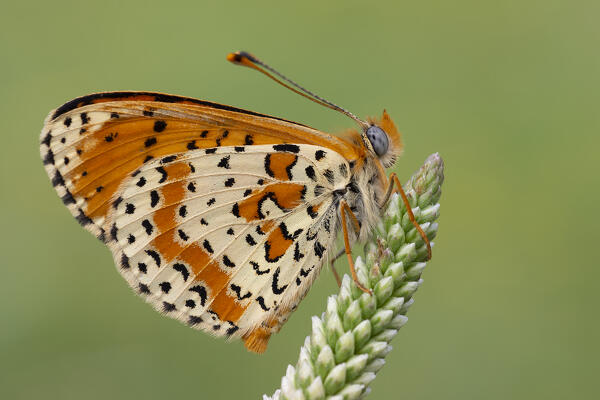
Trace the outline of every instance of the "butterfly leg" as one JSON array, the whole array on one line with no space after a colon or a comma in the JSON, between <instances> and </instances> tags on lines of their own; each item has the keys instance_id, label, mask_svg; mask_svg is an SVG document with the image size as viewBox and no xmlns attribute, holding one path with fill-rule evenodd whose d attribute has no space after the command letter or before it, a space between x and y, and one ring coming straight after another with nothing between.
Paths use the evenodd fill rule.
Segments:
<instances>
[{"instance_id":1,"label":"butterfly leg","mask_svg":"<svg viewBox=\"0 0 600 400\"><path fill-rule=\"evenodd\" d=\"M424 241L426 245L428 254L428 261L432 256L431 245L429 240L421 227L415 218L410 204L399 180L396 173L392 172L389 177L388 185L384 199L380 207L383 208L389 199L389 198L393 192L399 193L406 207L409 219L413 225L417 230Z\"/></svg>"},{"instance_id":2,"label":"butterfly leg","mask_svg":"<svg viewBox=\"0 0 600 400\"><path fill-rule=\"evenodd\" d=\"M354 282L360 290L361 289L364 293L372 294L372 291L364 287L358 280L352 256L348 233L346 216L347 214L350 218L353 226L357 233L360 231L360 226L356 217L348 205L345 200L340 200L340 209L344 242L345 248L344 250L346 254L348 260L351 273Z\"/></svg>"},{"instance_id":3,"label":"butterfly leg","mask_svg":"<svg viewBox=\"0 0 600 400\"><path fill-rule=\"evenodd\" d=\"M344 255L345 251L346 250L340 250L330 262L330 267L333 273L335 278L339 288L340 286L341 288L341 280L337 271L334 265L337 259Z\"/></svg>"}]
</instances>

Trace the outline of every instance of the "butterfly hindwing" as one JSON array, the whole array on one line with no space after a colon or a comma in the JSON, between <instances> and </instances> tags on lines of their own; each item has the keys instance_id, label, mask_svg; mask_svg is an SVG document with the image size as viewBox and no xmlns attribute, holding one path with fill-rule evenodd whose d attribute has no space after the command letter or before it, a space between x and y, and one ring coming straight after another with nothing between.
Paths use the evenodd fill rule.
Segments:
<instances>
[{"instance_id":1,"label":"butterfly hindwing","mask_svg":"<svg viewBox=\"0 0 600 400\"><path fill-rule=\"evenodd\" d=\"M216 335L247 336L286 308L294 307L301 299L320 268L328 248L335 237L335 190L345 187L349 178L330 172L347 163L341 156L331 152L330 156L317 161L322 148L310 145L247 146L242 152L234 147L221 147L214 151L196 150L149 162L119 188L120 200L107 216L111 223L109 243L121 272L133 288L158 309L175 318Z\"/></svg>"}]
</instances>

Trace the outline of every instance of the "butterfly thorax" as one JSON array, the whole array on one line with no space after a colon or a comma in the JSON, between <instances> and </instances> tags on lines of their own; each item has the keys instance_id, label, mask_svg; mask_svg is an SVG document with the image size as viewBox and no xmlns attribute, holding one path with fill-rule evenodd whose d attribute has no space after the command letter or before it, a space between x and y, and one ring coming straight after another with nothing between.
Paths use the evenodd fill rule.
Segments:
<instances>
[{"instance_id":1,"label":"butterfly thorax","mask_svg":"<svg viewBox=\"0 0 600 400\"><path fill-rule=\"evenodd\" d=\"M356 167L352 172L350 183L344 192L340 192L337 197L338 201L338 223L337 227L341 230L341 214L339 208L339 202L343 199L347 202L351 210L355 215L360 227L360 231L356 232L352 225L348 225L350 236L352 242L365 240L369 235L380 217L380 203L384 197L385 185L385 176L380 176L379 169L376 164L378 161L371 158L365 158L360 166Z\"/></svg>"}]
</instances>

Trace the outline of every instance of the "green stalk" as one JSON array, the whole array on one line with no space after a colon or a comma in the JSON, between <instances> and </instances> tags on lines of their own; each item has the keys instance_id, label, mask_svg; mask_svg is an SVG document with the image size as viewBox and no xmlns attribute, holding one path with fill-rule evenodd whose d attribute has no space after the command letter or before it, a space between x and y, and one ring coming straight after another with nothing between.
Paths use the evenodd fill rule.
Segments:
<instances>
[{"instance_id":1,"label":"green stalk","mask_svg":"<svg viewBox=\"0 0 600 400\"><path fill-rule=\"evenodd\" d=\"M312 316L312 331L301 348L296 367L289 365L278 389L271 398L264 394L263 399L360 399L370 392L369 384L375 379L377 373L385 364L384 358L392 349L390 343L400 329L407 321L406 313L413 302L413 296L422 282L421 275L426 265L427 250L422 239L410 221L404 204L398 196L394 195L372 237L365 245L365 261L360 257L355 258L355 266L360 283L374 292L371 296L359 290L348 275L344 275L339 293L328 298L326 310L321 317ZM428 157L421 169L403 186L415 216L430 241L435 237L438 229L439 203L443 178L443 161L437 153Z\"/></svg>"}]
</instances>

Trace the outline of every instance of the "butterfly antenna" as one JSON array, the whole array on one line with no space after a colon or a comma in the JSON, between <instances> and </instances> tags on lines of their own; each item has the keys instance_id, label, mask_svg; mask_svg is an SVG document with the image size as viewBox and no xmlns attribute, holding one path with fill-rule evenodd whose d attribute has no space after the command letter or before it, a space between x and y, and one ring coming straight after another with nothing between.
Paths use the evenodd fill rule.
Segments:
<instances>
[{"instance_id":1,"label":"butterfly antenna","mask_svg":"<svg viewBox=\"0 0 600 400\"><path fill-rule=\"evenodd\" d=\"M365 129L367 129L370 125L349 111L313 93L297 84L293 81L258 59L252 55L244 51L237 52L228 54L227 60L235 64L245 66L259 71L283 86L304 97L323 106L340 112L346 115L355 121ZM286 81L289 85L285 83Z\"/></svg>"}]
</instances>

